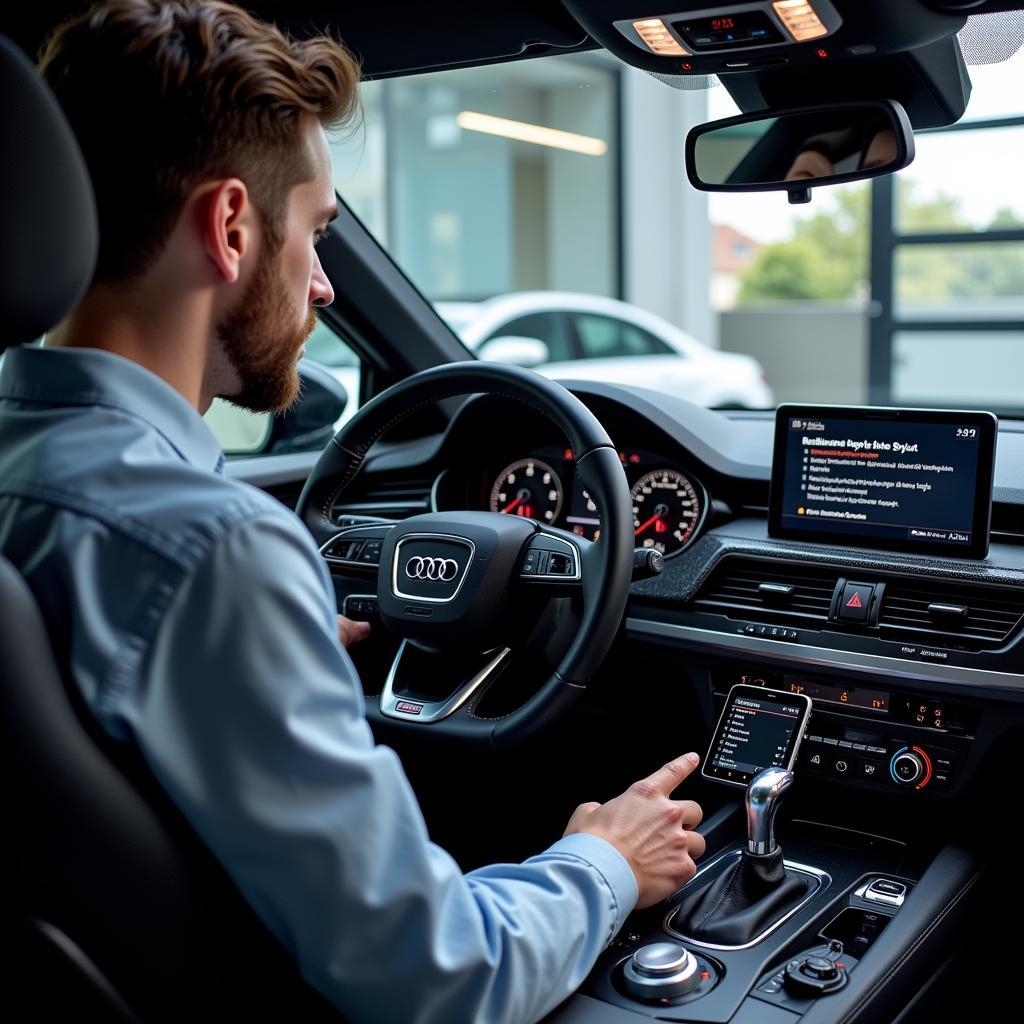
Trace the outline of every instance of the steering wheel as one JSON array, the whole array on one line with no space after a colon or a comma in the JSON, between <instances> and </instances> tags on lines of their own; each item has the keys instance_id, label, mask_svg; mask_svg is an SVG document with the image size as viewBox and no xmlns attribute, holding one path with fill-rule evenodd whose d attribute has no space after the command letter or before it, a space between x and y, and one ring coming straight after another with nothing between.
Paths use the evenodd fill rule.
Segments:
<instances>
[{"instance_id":1,"label":"steering wheel","mask_svg":"<svg viewBox=\"0 0 1024 1024\"><path fill-rule=\"evenodd\" d=\"M609 650L621 622L632 576L634 540L631 493L616 449L594 413L562 386L530 371L510 366L471 361L443 365L414 374L381 393L357 412L332 438L311 472L296 507L335 574L365 581L376 560L376 593L381 621L402 640L378 706L368 706L368 716L441 737L501 747L527 740L559 717L579 698ZM579 479L601 512L600 538L593 542L526 517L479 511L427 513L396 522L362 522L342 528L330 518L336 501L353 482L371 446L399 421L444 398L481 393L516 400L547 416L571 446ZM517 708L497 719L478 715L481 695L499 679L513 649L533 634L551 597L569 595L582 605L575 633L550 676ZM438 682L448 676L449 692L438 693Z\"/></svg>"}]
</instances>

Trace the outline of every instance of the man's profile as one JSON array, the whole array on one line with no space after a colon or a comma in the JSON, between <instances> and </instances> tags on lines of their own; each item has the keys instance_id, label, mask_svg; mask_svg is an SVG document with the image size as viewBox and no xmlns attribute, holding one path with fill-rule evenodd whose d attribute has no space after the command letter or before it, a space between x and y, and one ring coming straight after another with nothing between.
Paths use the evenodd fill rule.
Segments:
<instances>
[{"instance_id":1,"label":"man's profile","mask_svg":"<svg viewBox=\"0 0 1024 1024\"><path fill-rule=\"evenodd\" d=\"M0 373L0 549L21 571L46 616L60 666L100 725L113 738L133 746L269 928L295 957L306 979L353 1021L535 1021L574 991L635 906L651 906L687 882L703 849L699 805L669 795L697 766L696 754L676 759L609 802L580 804L559 841L521 864L496 864L466 874L433 842L396 755L372 742L358 679L344 646L359 635L338 617L328 572L299 518L267 494L223 476L223 453L200 416L218 395L254 412L284 409L298 394L296 364L318 308L334 299L315 247L336 211L326 130L349 120L357 106L358 65L341 44L324 37L296 43L231 4L213 0L106 0L54 33L39 64L78 137L98 198L101 248L95 277L81 304L38 347L10 350Z\"/></svg>"}]
</instances>

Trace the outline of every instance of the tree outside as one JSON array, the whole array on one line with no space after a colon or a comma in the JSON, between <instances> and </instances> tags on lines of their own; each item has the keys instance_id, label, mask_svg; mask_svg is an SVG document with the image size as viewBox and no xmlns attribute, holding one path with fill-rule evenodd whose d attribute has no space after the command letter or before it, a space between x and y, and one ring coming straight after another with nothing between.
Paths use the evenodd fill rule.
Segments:
<instances>
[{"instance_id":1,"label":"tree outside","mask_svg":"<svg viewBox=\"0 0 1024 1024\"><path fill-rule=\"evenodd\" d=\"M808 217L796 221L792 238L764 246L742 279L738 300L739 306L782 301L846 301L866 298L869 294L868 252L869 248L870 185L866 184L837 191L832 203ZM1024 307L1024 243L970 243L962 245L916 245L897 248L895 288L899 302L919 307L947 307L955 302L974 308L982 300L1016 299ZM902 233L985 230L1024 227L1024 222L1008 208L1000 209L986 225L971 224L961 213L958 200L942 193L925 198L918 197L913 180L902 182L899 194L900 229Z\"/></svg>"}]
</instances>

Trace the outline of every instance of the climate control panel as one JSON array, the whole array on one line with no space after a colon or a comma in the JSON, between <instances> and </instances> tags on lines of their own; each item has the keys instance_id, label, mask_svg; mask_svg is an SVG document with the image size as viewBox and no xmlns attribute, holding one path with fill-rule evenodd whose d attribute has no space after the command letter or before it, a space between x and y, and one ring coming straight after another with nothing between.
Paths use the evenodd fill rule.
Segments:
<instances>
[{"instance_id":1,"label":"climate control panel","mask_svg":"<svg viewBox=\"0 0 1024 1024\"><path fill-rule=\"evenodd\" d=\"M870 743L844 737L842 726L827 731L836 735L818 735L813 724L803 739L800 761L802 767L846 780L898 787L913 791L949 789L955 781L960 759L957 751L921 742L910 743L901 738L872 736Z\"/></svg>"},{"instance_id":2,"label":"climate control panel","mask_svg":"<svg viewBox=\"0 0 1024 1024\"><path fill-rule=\"evenodd\" d=\"M750 666L725 666L711 670L714 696L722 700L731 687L739 683L807 694L813 700L813 709L797 760L801 768L839 781L865 784L913 793L948 791L954 787L971 748L981 712L975 707L889 686L851 684L834 678L799 675L776 671L760 672Z\"/></svg>"}]
</instances>

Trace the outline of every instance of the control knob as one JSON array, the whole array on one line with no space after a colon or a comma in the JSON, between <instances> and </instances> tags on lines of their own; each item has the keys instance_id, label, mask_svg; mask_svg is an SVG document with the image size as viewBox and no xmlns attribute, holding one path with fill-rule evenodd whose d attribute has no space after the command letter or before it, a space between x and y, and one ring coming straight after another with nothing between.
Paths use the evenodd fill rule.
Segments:
<instances>
[{"instance_id":1,"label":"control knob","mask_svg":"<svg viewBox=\"0 0 1024 1024\"><path fill-rule=\"evenodd\" d=\"M894 782L903 786L914 786L921 790L930 781L932 774L932 766L928 755L918 747L904 748L894 754L890 763L890 774Z\"/></svg>"},{"instance_id":2,"label":"control knob","mask_svg":"<svg viewBox=\"0 0 1024 1024\"><path fill-rule=\"evenodd\" d=\"M630 994L640 999L653 1000L683 996L693 991L701 982L701 968L695 956L682 946L673 942L658 942L647 945L636 951L623 967L623 982Z\"/></svg>"}]
</instances>

